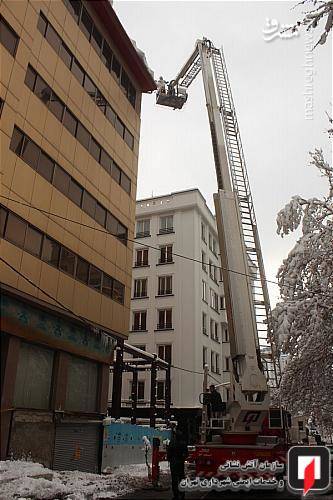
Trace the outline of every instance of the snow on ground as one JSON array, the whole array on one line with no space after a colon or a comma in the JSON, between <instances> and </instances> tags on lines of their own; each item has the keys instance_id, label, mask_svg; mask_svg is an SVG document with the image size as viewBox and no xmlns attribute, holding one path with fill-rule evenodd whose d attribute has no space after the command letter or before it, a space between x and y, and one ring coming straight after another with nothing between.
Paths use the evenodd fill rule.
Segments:
<instances>
[{"instance_id":1,"label":"snow on ground","mask_svg":"<svg viewBox=\"0 0 333 500\"><path fill-rule=\"evenodd\" d=\"M136 490L149 486L147 475L147 467L143 464L120 466L107 475L100 475L76 471L54 471L46 468L40 464L27 461L0 461L0 500L24 500L28 499L49 500L90 500L112 498L123 496ZM163 465L162 470L167 468Z\"/></svg>"}]
</instances>

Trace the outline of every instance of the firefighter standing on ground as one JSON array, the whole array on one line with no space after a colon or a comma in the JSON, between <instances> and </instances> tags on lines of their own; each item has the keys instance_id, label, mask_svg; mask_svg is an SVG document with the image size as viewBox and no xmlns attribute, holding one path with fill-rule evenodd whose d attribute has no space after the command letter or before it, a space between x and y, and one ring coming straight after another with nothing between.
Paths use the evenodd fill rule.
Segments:
<instances>
[{"instance_id":1,"label":"firefighter standing on ground","mask_svg":"<svg viewBox=\"0 0 333 500\"><path fill-rule=\"evenodd\" d=\"M181 480L185 478L184 463L188 453L187 448L187 444L184 436L181 431L177 429L173 432L167 451L167 458L170 464L170 467L172 482L173 500L180 500L185 498L185 493L179 490L179 484Z\"/></svg>"}]
</instances>

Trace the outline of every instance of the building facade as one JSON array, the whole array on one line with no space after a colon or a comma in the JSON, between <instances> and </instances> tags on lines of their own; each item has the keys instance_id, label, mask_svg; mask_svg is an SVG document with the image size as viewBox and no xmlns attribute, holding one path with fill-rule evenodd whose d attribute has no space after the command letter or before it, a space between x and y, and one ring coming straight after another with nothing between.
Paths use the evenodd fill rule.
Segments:
<instances>
[{"instance_id":1,"label":"building facade","mask_svg":"<svg viewBox=\"0 0 333 500\"><path fill-rule=\"evenodd\" d=\"M1 50L1 281L2 285L1 362L2 401L1 406L2 458L11 454L18 458L28 455L50 467L98 471L100 421L107 409L109 369L115 343L127 337L130 312L132 263L137 171L140 125L141 94L155 89L155 83L142 55L133 44L108 1L90 2L78 0L50 1L8 1L0 4Z\"/></svg>"},{"instance_id":2,"label":"building facade","mask_svg":"<svg viewBox=\"0 0 333 500\"><path fill-rule=\"evenodd\" d=\"M209 368L209 383L218 384L228 380L229 362L228 354L229 348L223 290L221 279L219 253L215 219L198 189L172 193L173 194L138 201L136 208L136 230L134 247L130 330L129 343L171 362L171 391L172 411L179 416L179 409L183 414L196 413L201 407L199 396L203 389L203 367L206 363ZM149 400L150 388L148 375L139 374L138 399L142 407ZM157 401L163 401L165 394L165 379L162 371L157 380ZM130 404L131 380L129 376L123 383L123 402ZM222 395L227 398L227 389L221 390Z\"/></svg>"}]
</instances>

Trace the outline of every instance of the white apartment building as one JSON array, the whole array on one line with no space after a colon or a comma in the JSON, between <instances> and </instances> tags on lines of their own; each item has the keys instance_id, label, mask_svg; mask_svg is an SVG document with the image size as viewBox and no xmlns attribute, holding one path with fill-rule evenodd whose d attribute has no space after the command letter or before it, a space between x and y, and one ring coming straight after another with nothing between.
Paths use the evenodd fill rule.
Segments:
<instances>
[{"instance_id":1,"label":"white apartment building","mask_svg":"<svg viewBox=\"0 0 333 500\"><path fill-rule=\"evenodd\" d=\"M198 188L137 201L136 210L136 235L134 247L133 276L129 343L165 359L175 365L171 370L171 393L172 409L196 409L201 407L199 400L203 385L203 365L208 363L210 374L209 383L217 384L228 380L229 362L229 347L223 291L220 270L219 250L215 219ZM144 404L149 401L150 392L149 373L139 373L138 395L139 403ZM131 386L131 375L125 375L123 381L122 399L124 403L130 400ZM163 401L165 388L164 372L158 372L157 401ZM225 401L228 396L228 389L220 389Z\"/></svg>"}]
</instances>

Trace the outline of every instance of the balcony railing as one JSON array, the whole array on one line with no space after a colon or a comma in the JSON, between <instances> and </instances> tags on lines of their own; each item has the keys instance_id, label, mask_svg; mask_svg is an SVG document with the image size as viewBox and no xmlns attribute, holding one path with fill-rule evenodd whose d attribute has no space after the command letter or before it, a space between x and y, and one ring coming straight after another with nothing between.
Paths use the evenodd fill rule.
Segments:
<instances>
[{"instance_id":1,"label":"balcony railing","mask_svg":"<svg viewBox=\"0 0 333 500\"><path fill-rule=\"evenodd\" d=\"M139 261L135 262L134 266L137 267L146 267L150 264L148 264L148 260L146 261Z\"/></svg>"},{"instance_id":2,"label":"balcony railing","mask_svg":"<svg viewBox=\"0 0 333 500\"><path fill-rule=\"evenodd\" d=\"M174 232L174 228L172 227L168 227L166 228L160 228L159 230L159 234L165 234L172 233Z\"/></svg>"},{"instance_id":3,"label":"balcony railing","mask_svg":"<svg viewBox=\"0 0 333 500\"><path fill-rule=\"evenodd\" d=\"M172 329L172 323L170 322L167 322L163 323L158 323L157 326L157 330L163 330Z\"/></svg>"},{"instance_id":4,"label":"balcony railing","mask_svg":"<svg viewBox=\"0 0 333 500\"><path fill-rule=\"evenodd\" d=\"M172 256L165 258L160 258L158 262L160 263L158 264L163 264L174 263Z\"/></svg>"},{"instance_id":5,"label":"balcony railing","mask_svg":"<svg viewBox=\"0 0 333 500\"><path fill-rule=\"evenodd\" d=\"M158 293L159 296L172 295L172 289L168 289L164 290L159 290Z\"/></svg>"},{"instance_id":6,"label":"balcony railing","mask_svg":"<svg viewBox=\"0 0 333 500\"><path fill-rule=\"evenodd\" d=\"M136 232L136 236L134 237L139 238L149 237L150 235L150 231L144 231L142 232Z\"/></svg>"},{"instance_id":7,"label":"balcony railing","mask_svg":"<svg viewBox=\"0 0 333 500\"><path fill-rule=\"evenodd\" d=\"M147 298L148 296L147 297L147 292L139 292L141 293L136 292L136 294L135 292L133 298Z\"/></svg>"}]
</instances>

